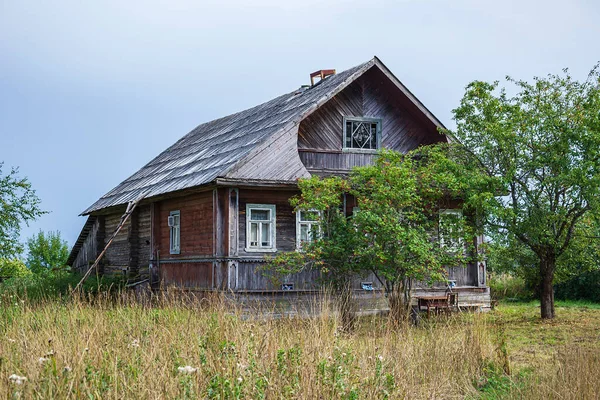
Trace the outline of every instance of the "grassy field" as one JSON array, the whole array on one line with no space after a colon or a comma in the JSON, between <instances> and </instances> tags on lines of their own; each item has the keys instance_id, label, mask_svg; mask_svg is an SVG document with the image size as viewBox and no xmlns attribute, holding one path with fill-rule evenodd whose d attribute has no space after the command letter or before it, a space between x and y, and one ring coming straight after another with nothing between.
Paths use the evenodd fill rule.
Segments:
<instances>
[{"instance_id":1,"label":"grassy field","mask_svg":"<svg viewBox=\"0 0 600 400\"><path fill-rule=\"evenodd\" d=\"M200 398L227 399L233 398L272 399L287 398L320 399L407 398L411 399L598 398L597 379L600 374L600 349L599 345L600 307L581 304L559 304L556 322L540 322L537 304L506 304L489 314L468 314L426 321L419 326L394 328L382 317L360 318L356 332L350 333L339 332L337 319L326 311L319 318L270 320L249 317L218 300L195 304L171 298L161 300L151 307L124 300L112 301L53 300L34 305L16 298L5 298L0 311L0 395L6 398Z\"/></svg>"}]
</instances>

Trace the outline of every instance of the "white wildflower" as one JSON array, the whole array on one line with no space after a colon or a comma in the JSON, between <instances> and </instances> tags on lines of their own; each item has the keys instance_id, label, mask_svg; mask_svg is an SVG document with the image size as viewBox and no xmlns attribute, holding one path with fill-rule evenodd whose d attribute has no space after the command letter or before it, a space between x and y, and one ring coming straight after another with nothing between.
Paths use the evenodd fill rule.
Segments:
<instances>
[{"instance_id":1,"label":"white wildflower","mask_svg":"<svg viewBox=\"0 0 600 400\"><path fill-rule=\"evenodd\" d=\"M238 377L237 380L240 384L243 380L243 378L242 377Z\"/></svg>"},{"instance_id":2,"label":"white wildflower","mask_svg":"<svg viewBox=\"0 0 600 400\"><path fill-rule=\"evenodd\" d=\"M72 368L68 366L65 366L63 369L64 374L65 373L68 373L72 371Z\"/></svg>"},{"instance_id":3,"label":"white wildflower","mask_svg":"<svg viewBox=\"0 0 600 400\"><path fill-rule=\"evenodd\" d=\"M38 360L38 364L41 365L42 365L49 361L50 359L46 357L40 357Z\"/></svg>"},{"instance_id":4,"label":"white wildflower","mask_svg":"<svg viewBox=\"0 0 600 400\"><path fill-rule=\"evenodd\" d=\"M128 346L133 347L140 347L139 341L138 339L134 339L130 345Z\"/></svg>"},{"instance_id":5,"label":"white wildflower","mask_svg":"<svg viewBox=\"0 0 600 400\"><path fill-rule=\"evenodd\" d=\"M27 378L23 376L19 376L15 374L13 374L9 376L9 382L13 383L17 385L21 385L27 381Z\"/></svg>"},{"instance_id":6,"label":"white wildflower","mask_svg":"<svg viewBox=\"0 0 600 400\"><path fill-rule=\"evenodd\" d=\"M13 343L17 342L16 341L15 339L10 339L9 337L8 342Z\"/></svg>"},{"instance_id":7,"label":"white wildflower","mask_svg":"<svg viewBox=\"0 0 600 400\"><path fill-rule=\"evenodd\" d=\"M182 367L178 367L178 372L184 374L191 374L196 372L197 370L197 368L192 367L188 365L189 366Z\"/></svg>"},{"instance_id":8,"label":"white wildflower","mask_svg":"<svg viewBox=\"0 0 600 400\"><path fill-rule=\"evenodd\" d=\"M346 357L347 354L345 352L341 354L342 357Z\"/></svg>"},{"instance_id":9,"label":"white wildflower","mask_svg":"<svg viewBox=\"0 0 600 400\"><path fill-rule=\"evenodd\" d=\"M380 362L383 362L384 359L382 355L378 355L377 357Z\"/></svg>"},{"instance_id":10,"label":"white wildflower","mask_svg":"<svg viewBox=\"0 0 600 400\"><path fill-rule=\"evenodd\" d=\"M84 352L88 352L89 350L90 349L86 347L84 350Z\"/></svg>"}]
</instances>

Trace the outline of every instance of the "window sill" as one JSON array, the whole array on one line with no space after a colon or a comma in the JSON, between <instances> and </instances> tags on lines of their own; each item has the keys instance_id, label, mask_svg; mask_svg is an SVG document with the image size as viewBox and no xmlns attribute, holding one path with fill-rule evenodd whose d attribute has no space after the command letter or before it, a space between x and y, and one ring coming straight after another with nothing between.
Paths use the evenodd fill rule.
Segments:
<instances>
[{"instance_id":1,"label":"window sill","mask_svg":"<svg viewBox=\"0 0 600 400\"><path fill-rule=\"evenodd\" d=\"M342 151L344 153L352 153L371 154L378 154L376 153L380 150L378 149L363 149L347 148L343 148Z\"/></svg>"},{"instance_id":2,"label":"window sill","mask_svg":"<svg viewBox=\"0 0 600 400\"><path fill-rule=\"evenodd\" d=\"M264 253L272 253L277 252L277 249L275 248L251 248L245 247L244 250L245 252Z\"/></svg>"}]
</instances>

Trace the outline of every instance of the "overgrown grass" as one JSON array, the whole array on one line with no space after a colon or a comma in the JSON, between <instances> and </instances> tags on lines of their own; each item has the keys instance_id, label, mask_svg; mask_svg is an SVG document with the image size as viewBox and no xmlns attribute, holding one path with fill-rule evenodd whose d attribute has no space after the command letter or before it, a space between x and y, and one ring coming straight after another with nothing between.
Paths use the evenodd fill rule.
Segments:
<instances>
[{"instance_id":1,"label":"overgrown grass","mask_svg":"<svg viewBox=\"0 0 600 400\"><path fill-rule=\"evenodd\" d=\"M407 326L393 327L383 316L360 317L353 333L341 333L339 321L326 304L318 317L272 319L237 308L221 296L194 302L168 292L157 298L137 300L122 294L118 297L98 295L91 301L81 298L65 298L30 301L26 299L3 301L0 311L0 396L30 398L152 398L269 399L277 398L336 399L390 398L428 399L599 398L597 379L600 374L600 351L597 328L600 321L600 306L586 303L557 303L557 321L541 322L536 303L503 303L494 312L487 314L468 314L424 320L420 327ZM13 374L28 378L20 382Z\"/></svg>"},{"instance_id":2,"label":"overgrown grass","mask_svg":"<svg viewBox=\"0 0 600 400\"><path fill-rule=\"evenodd\" d=\"M487 391L483 390L482 397L492 399L600 399L600 386L596 383L600 372L600 334L597 329L600 324L600 304L588 302L572 301L556 302L556 319L549 321L542 321L539 316L539 302L501 304L497 311L490 315L490 323L504 333L507 352L512 369L512 376L492 374L492 384ZM493 397L485 397L492 393Z\"/></svg>"},{"instance_id":3,"label":"overgrown grass","mask_svg":"<svg viewBox=\"0 0 600 400\"><path fill-rule=\"evenodd\" d=\"M220 299L203 305L170 298L151 307L123 300L117 303L96 299L93 305L77 299L66 302L49 301L35 306L26 303L11 304L1 310L0 321L1 342L0 391L7 398L19 392L26 398L330 398L460 398L478 393L476 383L481 380L488 365L496 363L496 351L485 316L473 316L467 321L459 319L443 320L417 328L406 327L391 329L384 317L360 318L357 331L351 334L340 333L337 318L326 311L319 317L275 319L249 318ZM27 377L27 381L19 385L8 380L11 374ZM179 371L187 366L190 373Z\"/></svg>"}]
</instances>

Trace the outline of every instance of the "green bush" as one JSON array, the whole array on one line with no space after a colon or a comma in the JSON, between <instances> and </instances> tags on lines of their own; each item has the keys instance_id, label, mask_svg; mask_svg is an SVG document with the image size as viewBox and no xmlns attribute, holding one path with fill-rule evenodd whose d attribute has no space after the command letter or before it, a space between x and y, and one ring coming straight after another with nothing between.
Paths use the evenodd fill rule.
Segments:
<instances>
[{"instance_id":1,"label":"green bush","mask_svg":"<svg viewBox=\"0 0 600 400\"><path fill-rule=\"evenodd\" d=\"M8 279L15 277L25 277L32 274L25 264L19 259L12 259L0 258L0 281Z\"/></svg>"},{"instance_id":2,"label":"green bush","mask_svg":"<svg viewBox=\"0 0 600 400\"><path fill-rule=\"evenodd\" d=\"M559 300L586 300L596 302L600 302L600 271L592 271L584 272L565 281L555 286L555 297Z\"/></svg>"},{"instance_id":3,"label":"green bush","mask_svg":"<svg viewBox=\"0 0 600 400\"><path fill-rule=\"evenodd\" d=\"M34 274L30 273L24 276L17 276L7 279L0 283L0 297L14 296L21 299L26 299L30 301L38 301L44 299L50 299L69 295L73 287L75 287L82 277L80 274L75 274L67 272L59 272L57 273L46 273ZM81 287L84 293L93 295L102 292L108 292L117 291L123 288L125 282L122 278L96 277L89 277Z\"/></svg>"},{"instance_id":4,"label":"green bush","mask_svg":"<svg viewBox=\"0 0 600 400\"><path fill-rule=\"evenodd\" d=\"M521 277L509 274L490 274L488 282L491 292L491 297L495 300L530 300L534 298L534 294L530 287L527 284L526 280Z\"/></svg>"}]
</instances>

